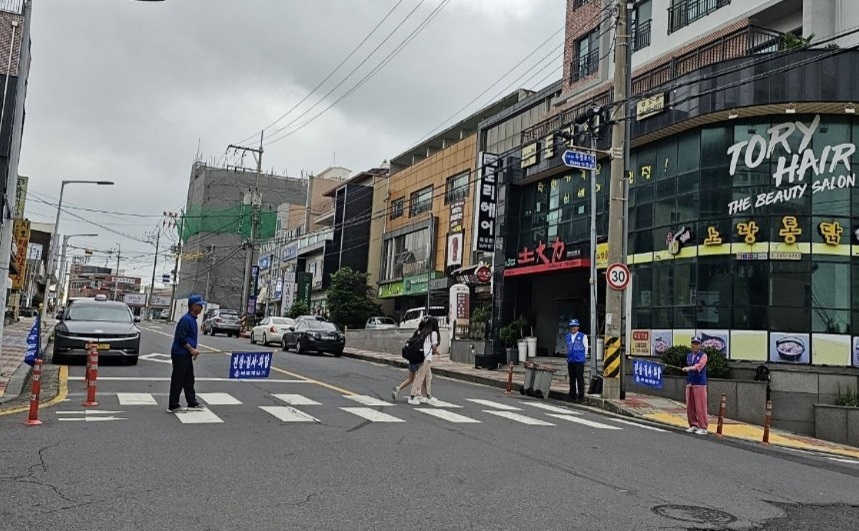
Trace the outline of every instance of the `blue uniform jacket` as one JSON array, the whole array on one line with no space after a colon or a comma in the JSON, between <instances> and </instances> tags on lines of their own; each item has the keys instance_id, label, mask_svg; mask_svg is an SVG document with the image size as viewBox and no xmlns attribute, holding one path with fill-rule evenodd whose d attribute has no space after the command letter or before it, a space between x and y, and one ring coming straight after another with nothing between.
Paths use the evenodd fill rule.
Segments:
<instances>
[{"instance_id":1,"label":"blue uniform jacket","mask_svg":"<svg viewBox=\"0 0 859 531\"><path fill-rule=\"evenodd\" d=\"M196 318L189 312L182 316L177 324L171 349L171 355L182 356L189 356L190 352L185 348L186 344L196 348L198 339L198 324Z\"/></svg>"}]
</instances>

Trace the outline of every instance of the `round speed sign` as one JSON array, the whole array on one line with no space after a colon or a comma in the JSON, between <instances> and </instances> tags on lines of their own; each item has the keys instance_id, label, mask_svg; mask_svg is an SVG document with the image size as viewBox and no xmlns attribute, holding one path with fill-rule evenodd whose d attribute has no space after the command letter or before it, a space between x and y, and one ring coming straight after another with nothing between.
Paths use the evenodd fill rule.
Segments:
<instances>
[{"instance_id":1,"label":"round speed sign","mask_svg":"<svg viewBox=\"0 0 859 531\"><path fill-rule=\"evenodd\" d=\"M630 272L627 266L622 263L614 263L609 265L606 271L606 277L608 285L610 288L616 291L622 291L626 289L630 280Z\"/></svg>"}]
</instances>

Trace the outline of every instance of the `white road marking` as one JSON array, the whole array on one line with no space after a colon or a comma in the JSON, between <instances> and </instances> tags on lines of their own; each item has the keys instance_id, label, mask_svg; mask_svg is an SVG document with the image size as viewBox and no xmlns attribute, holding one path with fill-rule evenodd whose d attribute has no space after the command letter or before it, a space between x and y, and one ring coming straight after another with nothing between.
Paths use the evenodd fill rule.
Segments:
<instances>
[{"instance_id":1,"label":"white road marking","mask_svg":"<svg viewBox=\"0 0 859 531\"><path fill-rule=\"evenodd\" d=\"M155 362L163 363L168 364L172 364L171 356L167 355L158 353L150 353L152 354L139 355L139 359Z\"/></svg>"},{"instance_id":2,"label":"white road marking","mask_svg":"<svg viewBox=\"0 0 859 531\"><path fill-rule=\"evenodd\" d=\"M467 399L468 401L488 407L498 410L509 411L521 411L521 408L488 400L480 399Z\"/></svg>"},{"instance_id":3,"label":"white road marking","mask_svg":"<svg viewBox=\"0 0 859 531\"><path fill-rule=\"evenodd\" d=\"M437 408L442 408L455 409L462 408L462 406L447 402L436 399L436 403L431 406Z\"/></svg>"},{"instance_id":4,"label":"white road marking","mask_svg":"<svg viewBox=\"0 0 859 531\"><path fill-rule=\"evenodd\" d=\"M111 415L115 414L124 413L124 411L116 411L94 410L76 410L74 411L56 411L56 414L61 415L82 415L80 414L89 415Z\"/></svg>"},{"instance_id":5,"label":"white road marking","mask_svg":"<svg viewBox=\"0 0 859 531\"><path fill-rule=\"evenodd\" d=\"M641 428L663 433L667 433L667 430L662 429L655 427L623 419L613 418L606 418L610 421L624 424Z\"/></svg>"},{"instance_id":6,"label":"white road marking","mask_svg":"<svg viewBox=\"0 0 859 531\"><path fill-rule=\"evenodd\" d=\"M114 416L104 417L92 417L86 416L88 417L68 418L59 418L58 421L77 421L92 422L107 421L124 420L128 420L127 418L113 417Z\"/></svg>"},{"instance_id":7,"label":"white road marking","mask_svg":"<svg viewBox=\"0 0 859 531\"><path fill-rule=\"evenodd\" d=\"M204 378L196 377L194 381L201 382L252 382L257 384L262 383L297 383L301 384L314 383L306 380L288 379L244 379L222 378ZM169 382L171 377L109 377L99 376L98 381L155 382ZM68 377L68 381L84 381L84 376L76 377Z\"/></svg>"},{"instance_id":8,"label":"white road marking","mask_svg":"<svg viewBox=\"0 0 859 531\"><path fill-rule=\"evenodd\" d=\"M541 420L529 417L508 411L486 410L482 410L487 413L528 425L539 426L554 426L554 424Z\"/></svg>"},{"instance_id":9,"label":"white road marking","mask_svg":"<svg viewBox=\"0 0 859 531\"><path fill-rule=\"evenodd\" d=\"M855 465L859 465L859 461L851 459L835 458L831 457L827 458L832 461L849 464Z\"/></svg>"},{"instance_id":10,"label":"white road marking","mask_svg":"<svg viewBox=\"0 0 859 531\"><path fill-rule=\"evenodd\" d=\"M376 407L385 406L394 406L392 403L369 396L365 395L343 395L343 397L348 399L357 402L366 406Z\"/></svg>"},{"instance_id":11,"label":"white road marking","mask_svg":"<svg viewBox=\"0 0 859 531\"><path fill-rule=\"evenodd\" d=\"M274 394L273 396L278 399L290 405L295 406L320 405L320 403L311 399L307 398L302 395L296 394Z\"/></svg>"},{"instance_id":12,"label":"white road marking","mask_svg":"<svg viewBox=\"0 0 859 531\"><path fill-rule=\"evenodd\" d=\"M481 421L442 409L415 408L416 410L453 423L479 423Z\"/></svg>"},{"instance_id":13,"label":"white road marking","mask_svg":"<svg viewBox=\"0 0 859 531\"><path fill-rule=\"evenodd\" d=\"M404 422L406 421L388 414L365 407L341 407L342 410L353 414L363 418L372 422L378 422L395 423Z\"/></svg>"},{"instance_id":14,"label":"white road marking","mask_svg":"<svg viewBox=\"0 0 859 531\"><path fill-rule=\"evenodd\" d=\"M292 407L286 406L258 406L263 410L284 422L320 422L318 419Z\"/></svg>"},{"instance_id":15,"label":"white road marking","mask_svg":"<svg viewBox=\"0 0 859 531\"><path fill-rule=\"evenodd\" d=\"M196 396L204 401L209 405L240 405L243 403L228 393L216 393L196 393Z\"/></svg>"},{"instance_id":16,"label":"white road marking","mask_svg":"<svg viewBox=\"0 0 859 531\"><path fill-rule=\"evenodd\" d=\"M573 415L583 415L583 413L576 411L539 402L525 401L521 401L522 404L541 409L557 413Z\"/></svg>"},{"instance_id":17,"label":"white road marking","mask_svg":"<svg viewBox=\"0 0 859 531\"><path fill-rule=\"evenodd\" d=\"M193 424L216 423L223 423L223 420L208 409L202 410L186 410L173 414L184 424Z\"/></svg>"},{"instance_id":18,"label":"white road marking","mask_svg":"<svg viewBox=\"0 0 859 531\"><path fill-rule=\"evenodd\" d=\"M623 428L617 426L613 426L597 422L584 419L569 415L555 414L550 413L548 416L571 422L580 424L599 429L616 430L622 430Z\"/></svg>"},{"instance_id":19,"label":"white road marking","mask_svg":"<svg viewBox=\"0 0 859 531\"><path fill-rule=\"evenodd\" d=\"M122 393L118 392L116 394L119 401L120 405L158 405L151 393Z\"/></svg>"}]
</instances>

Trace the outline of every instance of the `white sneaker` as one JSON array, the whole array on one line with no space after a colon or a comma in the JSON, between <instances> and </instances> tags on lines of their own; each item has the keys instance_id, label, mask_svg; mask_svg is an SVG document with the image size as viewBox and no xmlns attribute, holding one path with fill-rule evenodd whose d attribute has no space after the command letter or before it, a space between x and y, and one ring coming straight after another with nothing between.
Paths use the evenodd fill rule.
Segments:
<instances>
[{"instance_id":1,"label":"white sneaker","mask_svg":"<svg viewBox=\"0 0 859 531\"><path fill-rule=\"evenodd\" d=\"M410 397L407 402L410 405L420 405L421 401L418 398L414 397Z\"/></svg>"},{"instance_id":2,"label":"white sneaker","mask_svg":"<svg viewBox=\"0 0 859 531\"><path fill-rule=\"evenodd\" d=\"M685 430L688 433L697 433L698 428L695 426L691 426Z\"/></svg>"},{"instance_id":3,"label":"white sneaker","mask_svg":"<svg viewBox=\"0 0 859 531\"><path fill-rule=\"evenodd\" d=\"M438 399L434 397L430 397L427 401L428 404L433 406L437 406L439 405L439 401Z\"/></svg>"},{"instance_id":4,"label":"white sneaker","mask_svg":"<svg viewBox=\"0 0 859 531\"><path fill-rule=\"evenodd\" d=\"M392 390L391 394L393 402L394 401L396 401L398 396L398 391L397 387L394 387Z\"/></svg>"},{"instance_id":5,"label":"white sneaker","mask_svg":"<svg viewBox=\"0 0 859 531\"><path fill-rule=\"evenodd\" d=\"M703 428L698 428L695 432L696 434L701 435L707 435L709 431Z\"/></svg>"},{"instance_id":6,"label":"white sneaker","mask_svg":"<svg viewBox=\"0 0 859 531\"><path fill-rule=\"evenodd\" d=\"M426 397L422 396L421 395L418 399L420 403L426 403L430 400Z\"/></svg>"}]
</instances>

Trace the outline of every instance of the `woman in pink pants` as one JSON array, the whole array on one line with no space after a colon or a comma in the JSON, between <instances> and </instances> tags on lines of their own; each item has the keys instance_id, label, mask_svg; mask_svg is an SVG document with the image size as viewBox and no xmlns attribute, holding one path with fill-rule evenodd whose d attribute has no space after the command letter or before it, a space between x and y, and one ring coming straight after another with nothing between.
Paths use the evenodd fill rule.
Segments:
<instances>
[{"instance_id":1,"label":"woman in pink pants","mask_svg":"<svg viewBox=\"0 0 859 531\"><path fill-rule=\"evenodd\" d=\"M689 428L685 431L705 436L708 432L707 377L707 355L700 351L701 341L700 337L696 336L691 339L691 352L687 356L687 366L682 369L687 373L686 402Z\"/></svg>"}]
</instances>

